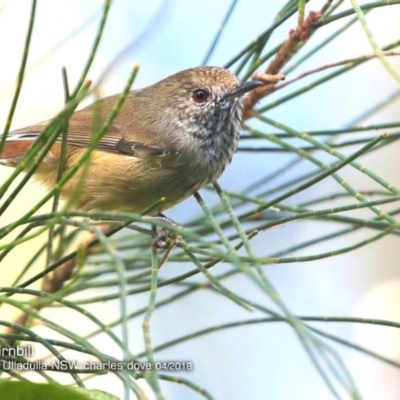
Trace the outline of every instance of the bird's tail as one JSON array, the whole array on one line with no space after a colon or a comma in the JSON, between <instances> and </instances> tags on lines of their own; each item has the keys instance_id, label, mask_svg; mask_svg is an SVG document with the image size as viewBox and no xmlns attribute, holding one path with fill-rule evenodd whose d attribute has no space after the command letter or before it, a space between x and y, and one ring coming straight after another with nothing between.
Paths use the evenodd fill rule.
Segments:
<instances>
[{"instance_id":1,"label":"bird's tail","mask_svg":"<svg viewBox=\"0 0 400 400\"><path fill-rule=\"evenodd\" d=\"M17 135L19 134L14 134L8 137L7 137L3 148L0 155L0 163L7 165L9 160L17 160L23 157L28 150L33 144L35 139L34 139L33 135L25 134Z\"/></svg>"}]
</instances>

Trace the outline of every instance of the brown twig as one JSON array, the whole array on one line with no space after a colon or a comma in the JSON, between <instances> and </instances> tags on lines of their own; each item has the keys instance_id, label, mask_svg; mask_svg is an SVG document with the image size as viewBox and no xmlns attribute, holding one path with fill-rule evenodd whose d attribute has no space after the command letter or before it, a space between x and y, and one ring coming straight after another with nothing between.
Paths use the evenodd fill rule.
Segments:
<instances>
[{"instance_id":1,"label":"brown twig","mask_svg":"<svg viewBox=\"0 0 400 400\"><path fill-rule=\"evenodd\" d=\"M369 60L377 57L376 54L369 54L347 59L332 63L323 65L319 67L306 71L293 78L289 79L283 83L279 85L274 87L274 91L275 91L287 86L292 83L310 75L331 68L351 63L355 63ZM388 52L383 52L384 56L400 56L400 51L386 51Z\"/></svg>"},{"instance_id":2,"label":"brown twig","mask_svg":"<svg viewBox=\"0 0 400 400\"><path fill-rule=\"evenodd\" d=\"M41 290L50 294L53 294L57 292L63 287L64 283L70 279L74 269L78 263L78 258L85 258L93 252L94 247L90 247L89 244L98 237L92 232L87 238L80 241L77 246L79 251L78 255L65 262L55 269L53 273L45 276ZM15 324L25 326L27 325L30 317L29 313L23 313L16 319ZM102 225L98 228L104 233L106 233L111 229L112 225ZM16 334L20 333L18 329L14 327L10 327L6 330L8 334ZM40 311L44 306L40 304L35 304L31 308L36 311ZM15 344L15 340L9 338L8 342L11 346Z\"/></svg>"},{"instance_id":3,"label":"brown twig","mask_svg":"<svg viewBox=\"0 0 400 400\"><path fill-rule=\"evenodd\" d=\"M55 293L61 289L63 285L71 276L74 269L77 264L78 258L82 258L86 259L93 251L94 247L89 247L89 245L97 236L92 232L87 238L83 239L79 242L77 246L78 250L78 256L72 258L61 265L55 269L51 275L47 275L44 279L43 286L42 290L50 294ZM101 232L106 233L109 231L112 226L110 225L101 225L98 227Z\"/></svg>"},{"instance_id":4,"label":"brown twig","mask_svg":"<svg viewBox=\"0 0 400 400\"><path fill-rule=\"evenodd\" d=\"M289 37L279 50L274 58L267 68L264 74L266 76L277 76L285 64L290 60L300 47L302 45L309 39L315 30L315 25L322 16L322 12L310 12L307 18L298 25L297 28L290 31ZM258 101L273 91L277 81L275 80L257 88L248 93L243 100L243 121L249 119L254 114L254 107ZM261 73L256 73L255 76L259 77Z\"/></svg>"}]
</instances>

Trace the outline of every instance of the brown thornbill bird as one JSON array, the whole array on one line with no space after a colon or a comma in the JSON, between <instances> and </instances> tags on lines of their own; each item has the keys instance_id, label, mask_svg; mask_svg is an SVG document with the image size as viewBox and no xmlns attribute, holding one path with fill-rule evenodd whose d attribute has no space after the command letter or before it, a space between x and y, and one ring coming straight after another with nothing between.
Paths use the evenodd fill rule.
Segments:
<instances>
[{"instance_id":1,"label":"brown thornbill bird","mask_svg":"<svg viewBox=\"0 0 400 400\"><path fill-rule=\"evenodd\" d=\"M240 82L235 75L225 69L217 67L199 67L181 71L146 88L131 91L114 122L91 155L89 166L81 182L82 167L62 188L61 196L67 198L76 192L75 208L81 210L112 210L139 213L162 198L166 200L150 212L154 215L177 204L203 187L217 180L231 160L237 148L241 121L241 96L263 83L256 81ZM93 124L98 126L107 119L120 96L114 95L98 101L72 115L68 122L67 145L63 173L67 172L81 157L93 136ZM15 167L42 131L51 121L46 121L9 133L0 160L3 165ZM39 181L51 187L55 185L58 172L61 146L59 137L34 174Z\"/></svg>"}]
</instances>

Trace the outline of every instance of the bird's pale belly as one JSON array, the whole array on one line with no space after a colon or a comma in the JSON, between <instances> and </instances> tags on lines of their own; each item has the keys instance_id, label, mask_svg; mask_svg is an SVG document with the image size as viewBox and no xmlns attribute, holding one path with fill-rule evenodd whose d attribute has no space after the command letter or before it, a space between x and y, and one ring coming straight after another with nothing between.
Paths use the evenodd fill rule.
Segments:
<instances>
[{"instance_id":1,"label":"bird's pale belly","mask_svg":"<svg viewBox=\"0 0 400 400\"><path fill-rule=\"evenodd\" d=\"M149 212L155 214L171 207L188 197L201 187L209 183L205 177L178 166L169 165L168 160L157 160L136 158L107 153L93 152L89 166L85 170L84 166L62 189L62 198L76 197L76 202L73 208L85 210L121 211L139 213L163 199L163 201ZM76 159L69 160L69 165L73 165L80 157L82 150L76 151Z\"/></svg>"}]
</instances>

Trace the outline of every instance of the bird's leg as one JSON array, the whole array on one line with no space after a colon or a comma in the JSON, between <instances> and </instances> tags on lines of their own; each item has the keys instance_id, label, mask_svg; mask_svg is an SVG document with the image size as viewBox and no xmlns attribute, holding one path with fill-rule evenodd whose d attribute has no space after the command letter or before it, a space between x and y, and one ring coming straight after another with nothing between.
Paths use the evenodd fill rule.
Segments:
<instances>
[{"instance_id":1,"label":"bird's leg","mask_svg":"<svg viewBox=\"0 0 400 400\"><path fill-rule=\"evenodd\" d=\"M172 240L176 240L176 236L174 232L167 228L163 228L158 232L153 232L153 231L137 225L132 223L124 227L144 234L152 236L152 243L155 248L160 249L165 249L169 247L169 243L166 239L168 238ZM168 217L160 213L156 215L152 216L144 217L145 219L150 221L155 219L161 221L165 222L172 226L181 227L181 224L180 224ZM107 220L103 220L106 222L112 222ZM115 222L116 220L111 221Z\"/></svg>"},{"instance_id":2,"label":"bird's leg","mask_svg":"<svg viewBox=\"0 0 400 400\"><path fill-rule=\"evenodd\" d=\"M153 239L152 242L154 247L160 249L164 249L168 248L169 244L167 240L166 239L168 238L172 240L176 240L176 236L175 233L167 228L164 228L157 232L153 235ZM180 227L182 225L168 217L161 213L151 218L166 222L171 225L176 227Z\"/></svg>"}]
</instances>

